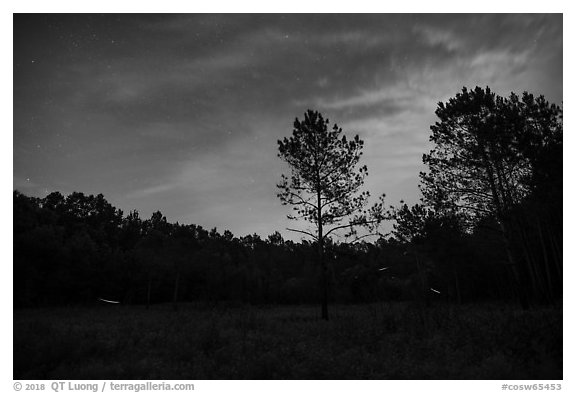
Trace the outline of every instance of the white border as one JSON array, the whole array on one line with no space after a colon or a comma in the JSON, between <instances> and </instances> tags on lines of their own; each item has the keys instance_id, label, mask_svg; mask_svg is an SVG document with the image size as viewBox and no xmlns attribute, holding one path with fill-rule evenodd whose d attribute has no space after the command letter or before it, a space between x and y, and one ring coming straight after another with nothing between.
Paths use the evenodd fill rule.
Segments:
<instances>
[{"instance_id":1,"label":"white border","mask_svg":"<svg viewBox=\"0 0 576 393\"><path fill-rule=\"evenodd\" d=\"M507 12L564 13L564 73L564 115L566 135L565 139L564 192L565 209L564 214L565 225L564 234L565 253L564 276L565 305L564 310L564 372L563 391L568 389L572 378L568 370L573 369L573 356L574 340L572 334L575 330L573 306L574 292L571 280L574 276L574 255L571 240L574 233L570 224L574 222L574 208L572 203L574 170L574 140L572 102L571 97L574 93L574 73L573 43L575 18L568 1L536 1L508 2L494 0L477 2L445 1L439 7L438 2L424 1L400 2L376 2L369 0L336 3L328 0L317 2L298 0L272 6L261 1L190 2L172 1L153 2L108 0L88 3L75 0L57 1L20 1L2 2L1 24L3 53L9 53L2 62L5 89L3 90L2 115L5 125L2 135L1 152L2 189L0 206L10 206L10 214L2 216L2 270L0 288L2 298L1 311L5 321L1 326L2 340L1 369L3 391L13 391L12 370L12 327L12 203L13 149L12 67L13 39L12 13L79 12L107 12L111 13L136 12L212 13L225 12L231 13L262 12L306 13L363 12L375 13L410 12L440 12L449 13L454 10L464 13L489 12ZM247 390L257 392L270 392L273 388L276 393L291 392L300 389L328 389L335 392L349 392L359 388L364 392L384 392L383 388L393 391L404 391L408 390L454 392L500 392L502 383L522 384L543 383L547 381L251 381L195 381L197 390L202 392Z\"/></svg>"}]
</instances>

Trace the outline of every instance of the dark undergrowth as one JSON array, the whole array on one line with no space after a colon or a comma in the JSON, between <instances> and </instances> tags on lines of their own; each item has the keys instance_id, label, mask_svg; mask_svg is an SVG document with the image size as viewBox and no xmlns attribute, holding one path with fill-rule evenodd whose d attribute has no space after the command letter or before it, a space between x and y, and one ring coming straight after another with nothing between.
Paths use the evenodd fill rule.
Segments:
<instances>
[{"instance_id":1,"label":"dark undergrowth","mask_svg":"<svg viewBox=\"0 0 576 393\"><path fill-rule=\"evenodd\" d=\"M14 310L14 379L562 379L562 308L541 308L525 311L507 305L489 304L459 306L438 304L426 309L410 303L333 306L331 321L320 320L318 306L294 306L263 308L245 306L209 307L183 303L176 312L168 305L157 305L148 310L140 306L124 306Z\"/></svg>"}]
</instances>

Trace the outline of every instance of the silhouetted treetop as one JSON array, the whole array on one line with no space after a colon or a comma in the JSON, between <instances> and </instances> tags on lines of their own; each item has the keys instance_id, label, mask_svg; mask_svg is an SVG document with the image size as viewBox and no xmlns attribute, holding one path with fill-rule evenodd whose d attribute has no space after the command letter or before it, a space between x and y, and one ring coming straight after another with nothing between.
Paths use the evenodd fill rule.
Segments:
<instances>
[{"instance_id":1,"label":"silhouetted treetop","mask_svg":"<svg viewBox=\"0 0 576 393\"><path fill-rule=\"evenodd\" d=\"M314 238L326 237L337 229L348 228L354 234L354 226L376 224L381 220L381 204L377 204L369 211L365 209L370 195L369 191L359 191L368 173L366 165L358 166L364 144L357 134L351 139L347 139L340 128L335 124L329 129L329 121L316 111L309 110L305 113L303 121L295 120L292 136L279 140L279 157L290 165L291 176L282 175L281 182L277 185L280 190L278 196L284 205L293 205L295 214L287 216L292 219L302 218L315 224L318 231L316 234L307 233ZM327 225L337 225L324 233L320 230ZM354 215L349 221L343 222L352 215Z\"/></svg>"},{"instance_id":2,"label":"silhouetted treetop","mask_svg":"<svg viewBox=\"0 0 576 393\"><path fill-rule=\"evenodd\" d=\"M439 121L432 125L430 141L434 143L434 148L422 157L429 170L420 174L422 181L421 189L426 202L438 210L452 210L465 211L470 219L475 221L487 215L495 215L500 221L505 212L524 199L535 185L533 179L538 174L539 162L542 153L561 143L562 135L561 110L555 104L550 105L543 97L534 98L532 94L524 93L521 99L513 93L507 98L499 97L488 88L477 87L473 90L464 89L446 103L440 102L436 111Z\"/></svg>"}]
</instances>

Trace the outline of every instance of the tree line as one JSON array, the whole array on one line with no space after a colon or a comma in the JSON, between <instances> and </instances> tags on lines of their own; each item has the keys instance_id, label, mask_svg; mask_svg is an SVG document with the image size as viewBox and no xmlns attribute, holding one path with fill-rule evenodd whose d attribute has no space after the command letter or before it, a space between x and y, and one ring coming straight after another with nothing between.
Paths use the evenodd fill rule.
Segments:
<instances>
[{"instance_id":1,"label":"tree line","mask_svg":"<svg viewBox=\"0 0 576 393\"><path fill-rule=\"evenodd\" d=\"M101 194L96 196L75 192L67 196L54 192L43 198L30 197L14 190L14 303L15 307L93 303L100 298L128 304L146 304L162 302L200 301L209 304L225 303L280 304L316 303L320 297L316 242L285 240L277 231L263 240L258 234L236 237L229 231L208 230L193 224L169 223L160 211L153 213L150 218L142 219L135 210L127 214L109 204ZM331 300L341 302L370 302L378 300L415 299L419 294L415 291L416 261L411 244L392 238L381 238L375 242L344 243L326 242L325 249ZM478 240L471 237L463 241L453 255L439 255L434 260L425 258L424 265L430 277L430 285L450 299L455 292L451 286L450 263L460 263L464 299L468 300L505 297L490 278L498 273L489 259L474 253ZM455 245L454 238L447 236L444 244L434 242L437 251L445 249L445 244Z\"/></svg>"},{"instance_id":2,"label":"tree line","mask_svg":"<svg viewBox=\"0 0 576 393\"><path fill-rule=\"evenodd\" d=\"M336 124L330 131L320 112L308 111L302 121L296 119L292 136L279 142L279 156L287 162L292 172L278 183L281 202L295 207L293 218L307 220L313 227L302 242L285 241L278 231L263 239L258 234L236 237L229 231L207 230L195 224L169 223L160 211L143 220L135 210L125 215L100 195L52 193L43 198L30 197L14 190L14 306L19 307L88 303L106 299L133 305L172 302L176 309L179 302L277 304L322 303L322 317L327 318L327 302L359 302L415 300L424 305L437 300L459 302L490 300L516 301L524 307L534 304L559 302L562 295L562 112L559 107L531 94L501 98L488 89L463 90L446 103L439 103L430 139L435 147L422 158L428 169L421 174L422 201L414 206L404 205L384 207L382 200L368 208L369 192L360 190L368 168L359 165L363 141L357 136L347 139ZM378 234L378 224L385 219L395 220L391 235ZM346 230L345 239L328 236L338 230Z\"/></svg>"}]
</instances>

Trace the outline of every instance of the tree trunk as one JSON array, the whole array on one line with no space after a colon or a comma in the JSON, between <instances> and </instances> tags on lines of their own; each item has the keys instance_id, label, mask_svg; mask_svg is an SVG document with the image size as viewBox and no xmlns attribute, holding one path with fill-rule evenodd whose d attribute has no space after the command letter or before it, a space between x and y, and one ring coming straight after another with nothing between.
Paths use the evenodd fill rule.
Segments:
<instances>
[{"instance_id":1,"label":"tree trunk","mask_svg":"<svg viewBox=\"0 0 576 393\"><path fill-rule=\"evenodd\" d=\"M513 286L515 295L519 301L521 306L523 310L527 310L529 307L529 303L526 294L525 281L522 277L522 274L514 256L511 243L510 236L507 226L501 220L500 225L503 236L504 243L510 267L512 271L513 281Z\"/></svg>"},{"instance_id":2,"label":"tree trunk","mask_svg":"<svg viewBox=\"0 0 576 393\"><path fill-rule=\"evenodd\" d=\"M497 219L499 223L510 267L512 272L513 284L515 295L519 301L523 309L528 309L528 302L524 285L524 281L518 264L513 252L510 232L504 216L505 206L503 206L504 201L504 195L500 196L497 188L494 170L492 167L492 163L485 150L483 153L483 161L488 179L490 189Z\"/></svg>"},{"instance_id":3,"label":"tree trunk","mask_svg":"<svg viewBox=\"0 0 576 393\"><path fill-rule=\"evenodd\" d=\"M176 274L174 285L173 302L173 309L176 311L178 308L178 295L179 281L180 275L179 270Z\"/></svg>"},{"instance_id":4,"label":"tree trunk","mask_svg":"<svg viewBox=\"0 0 576 393\"><path fill-rule=\"evenodd\" d=\"M454 273L455 285L456 292L457 304L460 305L462 304L462 300L461 296L460 285L459 276L456 269L454 269Z\"/></svg>"},{"instance_id":5,"label":"tree trunk","mask_svg":"<svg viewBox=\"0 0 576 393\"><path fill-rule=\"evenodd\" d=\"M323 320L329 320L328 309L328 285L327 268L326 263L324 259L324 249L323 228L322 224L321 203L321 193L319 189L317 193L318 213L318 255L320 268L322 293L321 310L321 316Z\"/></svg>"},{"instance_id":6,"label":"tree trunk","mask_svg":"<svg viewBox=\"0 0 576 393\"><path fill-rule=\"evenodd\" d=\"M319 241L319 255L322 279L322 319L329 320L328 311L328 276L327 267L326 263L324 259L323 246L323 241Z\"/></svg>"},{"instance_id":7,"label":"tree trunk","mask_svg":"<svg viewBox=\"0 0 576 393\"><path fill-rule=\"evenodd\" d=\"M562 248L559 244L548 222L546 226L547 235L551 245L551 249L553 254L554 265L556 273L555 277L559 282L561 286L562 280L563 271L562 260Z\"/></svg>"},{"instance_id":8,"label":"tree trunk","mask_svg":"<svg viewBox=\"0 0 576 393\"><path fill-rule=\"evenodd\" d=\"M538 218L536 221L541 248L544 260L544 270L546 277L547 289L546 293L548 298L548 303L553 304L554 302L554 295L552 277L550 266L552 261L550 261L548 248L544 239L541 222Z\"/></svg>"},{"instance_id":9,"label":"tree trunk","mask_svg":"<svg viewBox=\"0 0 576 393\"><path fill-rule=\"evenodd\" d=\"M415 250L414 255L416 262L417 269L419 280L419 285L418 285L421 296L425 306L428 307L430 306L430 296L428 295L429 291L429 287L427 277L425 272L421 264L420 259L416 251Z\"/></svg>"},{"instance_id":10,"label":"tree trunk","mask_svg":"<svg viewBox=\"0 0 576 393\"><path fill-rule=\"evenodd\" d=\"M151 278L149 275L148 279L147 292L146 309L149 309L150 305L151 293Z\"/></svg>"}]
</instances>

